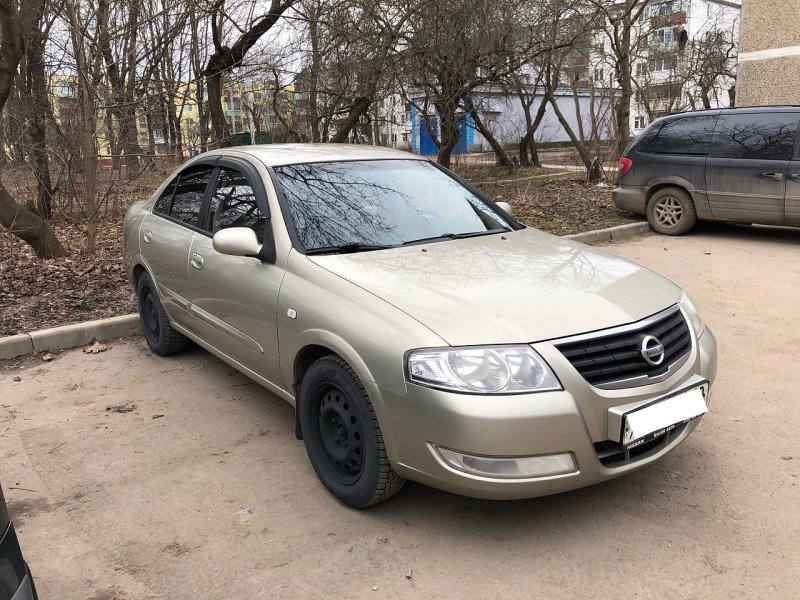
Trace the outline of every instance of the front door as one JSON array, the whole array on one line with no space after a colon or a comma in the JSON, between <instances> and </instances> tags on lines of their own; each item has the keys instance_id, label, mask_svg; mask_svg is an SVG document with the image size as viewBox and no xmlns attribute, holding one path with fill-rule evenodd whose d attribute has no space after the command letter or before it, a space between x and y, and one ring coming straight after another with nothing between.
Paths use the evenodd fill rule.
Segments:
<instances>
[{"instance_id":1,"label":"front door","mask_svg":"<svg viewBox=\"0 0 800 600\"><path fill-rule=\"evenodd\" d=\"M251 227L262 242L267 227L270 227L268 207L263 183L254 168L240 161L224 158L219 161L219 172L212 191L204 227L207 233L196 235L191 245L189 260L189 290L192 314L198 319L197 329L201 338L219 351L281 388L285 389L279 366L277 327L277 298L285 270L256 258L228 256L217 253L213 248L212 235L219 230L230 227Z\"/></svg>"},{"instance_id":2,"label":"front door","mask_svg":"<svg viewBox=\"0 0 800 600\"><path fill-rule=\"evenodd\" d=\"M800 139L798 139L798 150L795 155L795 159L791 161L789 166L786 187L785 206L786 220L789 224L800 225Z\"/></svg>"},{"instance_id":3,"label":"front door","mask_svg":"<svg viewBox=\"0 0 800 600\"><path fill-rule=\"evenodd\" d=\"M774 111L745 113L736 111L722 114L718 119L706 164L706 185L710 210L715 218L753 222L778 224L785 222L785 211L784 206L789 163L793 153L796 129L800 117L799 113Z\"/></svg>"}]
</instances>

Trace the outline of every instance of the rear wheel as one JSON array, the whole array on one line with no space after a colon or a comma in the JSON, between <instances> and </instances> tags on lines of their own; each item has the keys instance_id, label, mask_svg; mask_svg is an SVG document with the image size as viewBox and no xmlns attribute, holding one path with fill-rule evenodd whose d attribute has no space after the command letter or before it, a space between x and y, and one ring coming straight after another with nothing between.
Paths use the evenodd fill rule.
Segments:
<instances>
[{"instance_id":1,"label":"rear wheel","mask_svg":"<svg viewBox=\"0 0 800 600\"><path fill-rule=\"evenodd\" d=\"M164 356L178 353L186 349L189 343L188 338L172 328L170 321L158 297L154 283L149 274L145 272L140 276L137 287L137 298L141 327L145 338L151 350L158 355Z\"/></svg>"},{"instance_id":2,"label":"rear wheel","mask_svg":"<svg viewBox=\"0 0 800 600\"><path fill-rule=\"evenodd\" d=\"M312 363L301 382L298 406L302 433L307 452L315 472L328 490L346 504L358 508L363 508L388 499L399 491L405 482L393 469L388 459L379 424L370 400L359 378L344 360L336 356L326 356Z\"/></svg>"},{"instance_id":3,"label":"rear wheel","mask_svg":"<svg viewBox=\"0 0 800 600\"><path fill-rule=\"evenodd\" d=\"M651 228L658 233L666 235L681 235L689 231L694 225L697 219L695 207L691 198L686 191L678 188L668 187L657 191L650 199L647 206L647 218Z\"/></svg>"}]
</instances>

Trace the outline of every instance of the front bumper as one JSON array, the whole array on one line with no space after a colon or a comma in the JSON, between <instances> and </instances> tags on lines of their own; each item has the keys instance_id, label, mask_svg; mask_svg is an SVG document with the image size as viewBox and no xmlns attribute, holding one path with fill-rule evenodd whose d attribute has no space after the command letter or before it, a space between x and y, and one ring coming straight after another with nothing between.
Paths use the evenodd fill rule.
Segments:
<instances>
[{"instance_id":1,"label":"front bumper","mask_svg":"<svg viewBox=\"0 0 800 600\"><path fill-rule=\"evenodd\" d=\"M631 458L611 463L600 460L609 453L601 449L609 440L609 409L616 406L642 404L679 389L714 381L716 374L716 340L707 327L699 339L695 338L689 359L672 377L659 383L620 390L600 390L587 383L553 345L545 342L533 346L560 376L565 391L509 396L481 396L451 393L408 384L407 395L401 395L372 384L367 386L379 415L388 454L395 470L405 477L437 488L472 497L495 499L527 498L557 493L605 481L638 469L658 459L679 445L697 426L700 419L693 420L659 444L652 445ZM526 457L572 453L576 469L566 474L527 478L492 478L465 472L452 467L434 450L437 446L480 457Z\"/></svg>"},{"instance_id":2,"label":"front bumper","mask_svg":"<svg viewBox=\"0 0 800 600\"><path fill-rule=\"evenodd\" d=\"M644 189L640 187L627 186L623 187L621 186L611 191L613 201L618 208L640 214L645 214L646 210L646 197Z\"/></svg>"}]
</instances>

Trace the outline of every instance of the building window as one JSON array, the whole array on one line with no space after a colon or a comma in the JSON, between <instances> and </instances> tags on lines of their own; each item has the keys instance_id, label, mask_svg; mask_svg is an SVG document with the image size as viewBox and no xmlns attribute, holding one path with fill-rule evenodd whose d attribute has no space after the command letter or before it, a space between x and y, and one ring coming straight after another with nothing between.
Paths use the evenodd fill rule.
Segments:
<instances>
[{"instance_id":1,"label":"building window","mask_svg":"<svg viewBox=\"0 0 800 600\"><path fill-rule=\"evenodd\" d=\"M651 72L660 71L667 71L672 69L675 67L675 63L674 59L666 57L651 59L650 64L650 68Z\"/></svg>"},{"instance_id":2,"label":"building window","mask_svg":"<svg viewBox=\"0 0 800 600\"><path fill-rule=\"evenodd\" d=\"M644 116L636 116L634 120L634 129L643 129L646 125Z\"/></svg>"},{"instance_id":3,"label":"building window","mask_svg":"<svg viewBox=\"0 0 800 600\"><path fill-rule=\"evenodd\" d=\"M649 17L670 15L676 12L676 2L671 1L658 4L654 4L649 7Z\"/></svg>"},{"instance_id":4,"label":"building window","mask_svg":"<svg viewBox=\"0 0 800 600\"><path fill-rule=\"evenodd\" d=\"M598 67L594 69L594 80L597 81L603 81L604 79L604 72L603 68L599 67Z\"/></svg>"},{"instance_id":5,"label":"building window","mask_svg":"<svg viewBox=\"0 0 800 600\"><path fill-rule=\"evenodd\" d=\"M651 33L649 39L649 45L653 46L666 45L670 44L676 40L676 32L675 28L665 28L663 29L659 29Z\"/></svg>"}]
</instances>

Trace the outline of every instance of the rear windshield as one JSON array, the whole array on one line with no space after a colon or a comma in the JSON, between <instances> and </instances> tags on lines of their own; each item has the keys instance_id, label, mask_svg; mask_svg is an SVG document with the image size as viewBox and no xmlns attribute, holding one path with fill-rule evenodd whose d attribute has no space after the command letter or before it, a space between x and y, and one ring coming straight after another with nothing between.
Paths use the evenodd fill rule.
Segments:
<instances>
[{"instance_id":1,"label":"rear windshield","mask_svg":"<svg viewBox=\"0 0 800 600\"><path fill-rule=\"evenodd\" d=\"M425 160L375 160L371 161L347 161L290 165L275 168L293 226L303 246L308 250L350 244L393 246L431 237L510 230L509 222L499 211L453 178Z\"/></svg>"},{"instance_id":2,"label":"rear windshield","mask_svg":"<svg viewBox=\"0 0 800 600\"><path fill-rule=\"evenodd\" d=\"M641 144L637 149L641 152L661 154L707 155L717 117L718 116L705 114L696 116L683 116L659 121L653 124L653 129L645 132Z\"/></svg>"}]
</instances>

